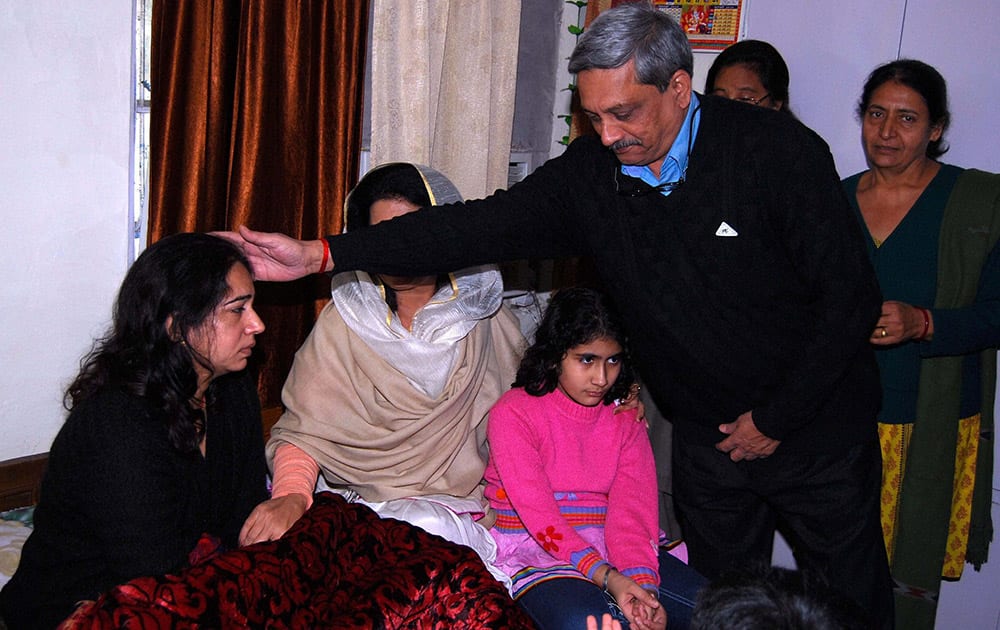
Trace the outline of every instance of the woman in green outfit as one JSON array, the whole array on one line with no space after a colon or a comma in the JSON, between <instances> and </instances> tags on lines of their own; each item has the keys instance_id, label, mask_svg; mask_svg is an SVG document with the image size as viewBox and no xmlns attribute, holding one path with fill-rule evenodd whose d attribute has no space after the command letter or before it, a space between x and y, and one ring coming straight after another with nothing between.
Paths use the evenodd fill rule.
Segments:
<instances>
[{"instance_id":1,"label":"woman in green outfit","mask_svg":"<svg viewBox=\"0 0 1000 630\"><path fill-rule=\"evenodd\" d=\"M958 579L966 560L978 568L985 559L990 536L990 483L992 476L992 439L992 419L997 347L1000 343L1000 254L995 246L1000 232L1000 176L938 162L947 149L943 139L949 123L945 80L933 67L916 60L898 60L876 68L866 80L858 108L864 149L869 169L844 180L845 189L869 238L868 250L886 300L870 341L876 346L884 396L878 427L883 451L882 522L893 575L897 583L896 622L899 628L933 627L940 577Z\"/></svg>"}]
</instances>

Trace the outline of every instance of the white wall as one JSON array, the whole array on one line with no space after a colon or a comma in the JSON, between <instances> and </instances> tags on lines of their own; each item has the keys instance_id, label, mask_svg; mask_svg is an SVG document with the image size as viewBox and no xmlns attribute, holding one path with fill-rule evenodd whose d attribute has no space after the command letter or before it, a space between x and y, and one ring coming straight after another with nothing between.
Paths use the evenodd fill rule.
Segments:
<instances>
[{"instance_id":1,"label":"white wall","mask_svg":"<svg viewBox=\"0 0 1000 630\"><path fill-rule=\"evenodd\" d=\"M65 416L60 402L65 384L76 372L79 359L107 323L114 294L127 266L130 133L131 3L127 1L74 3L55 0L32 0L28 2L0 2L0 191L0 401L0 460L46 451Z\"/></svg>"},{"instance_id":2,"label":"white wall","mask_svg":"<svg viewBox=\"0 0 1000 630\"><path fill-rule=\"evenodd\" d=\"M1000 172L1000 152L995 149L1000 133L1000 119L991 113L1000 99L996 65L1000 57L1000 4L994 0L964 0L958 3L944 3L933 0L840 0L836 2L809 0L793 3L783 0L747 0L745 37L769 41L780 50L790 68L791 105L800 119L819 133L830 145L842 177L866 168L860 144L860 127L853 113L867 74L877 65L901 57L917 58L935 66L948 82L953 124L946 137L954 148L943 159L958 165Z\"/></svg>"},{"instance_id":3,"label":"white wall","mask_svg":"<svg viewBox=\"0 0 1000 630\"><path fill-rule=\"evenodd\" d=\"M828 142L842 177L866 169L860 143L860 128L854 113L864 80L875 66L900 57L918 58L936 67L948 82L952 125L946 137L952 148L942 159L961 166L1000 172L1000 151L996 150L1000 133L1000 119L992 113L1000 99L1000 87L996 65L1000 59L1000 4L994 0L964 0L959 3L943 3L932 0L841 0L835 3L809 0L793 3L783 0L747 0L743 37L769 41L779 49L790 68L790 101L795 114ZM943 584L937 619L938 628L1000 628L1000 543L995 536L992 559L979 574L967 566L961 581ZM993 517L995 526L1000 525L1000 466L995 467L993 483ZM695 85L702 86L713 54L700 54L696 64ZM786 545L778 543L775 554L777 564L794 564ZM1000 463L1000 441L993 440L996 461Z\"/></svg>"}]
</instances>

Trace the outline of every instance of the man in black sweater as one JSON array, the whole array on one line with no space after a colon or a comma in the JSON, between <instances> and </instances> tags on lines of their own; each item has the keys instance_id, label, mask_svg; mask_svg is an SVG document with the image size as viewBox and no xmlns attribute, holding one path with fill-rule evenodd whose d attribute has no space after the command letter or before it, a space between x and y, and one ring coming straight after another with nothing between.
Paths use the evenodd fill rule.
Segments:
<instances>
[{"instance_id":1,"label":"man in black sweater","mask_svg":"<svg viewBox=\"0 0 1000 630\"><path fill-rule=\"evenodd\" d=\"M426 209L364 231L308 242L242 229L239 235L260 279L283 280L321 271L359 269L413 275L528 257L590 256L627 323L640 372L660 408L674 424L674 494L692 565L711 578L730 566L769 562L775 524L784 525L802 570L821 575L873 614L875 625L892 626L891 584L879 522L880 459L875 419L880 396L876 364L868 340L879 314L881 295L826 144L801 123L769 110L692 92L692 54L685 35L665 14L638 2L604 12L581 37L569 64L577 75L581 104L598 135L582 137L519 184L482 200Z\"/></svg>"}]
</instances>

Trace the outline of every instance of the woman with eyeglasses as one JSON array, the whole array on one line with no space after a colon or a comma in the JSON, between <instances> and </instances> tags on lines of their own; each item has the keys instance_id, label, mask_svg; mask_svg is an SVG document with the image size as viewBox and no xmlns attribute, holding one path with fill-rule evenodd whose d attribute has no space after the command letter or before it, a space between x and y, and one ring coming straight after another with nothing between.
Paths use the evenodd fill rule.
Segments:
<instances>
[{"instance_id":1,"label":"woman with eyeglasses","mask_svg":"<svg viewBox=\"0 0 1000 630\"><path fill-rule=\"evenodd\" d=\"M717 56L708 72L704 92L791 114L789 106L789 74L787 66L779 52L769 43L758 40L743 40L728 47Z\"/></svg>"},{"instance_id":2,"label":"woman with eyeglasses","mask_svg":"<svg viewBox=\"0 0 1000 630\"><path fill-rule=\"evenodd\" d=\"M980 436L991 434L995 387L996 347L1000 346L1000 252L995 245L1000 235L1000 176L939 162L947 147L943 140L950 121L945 80L936 69L920 61L903 59L875 68L865 83L857 109L868 169L844 180L845 190L866 235L868 252L886 301L869 341L876 347L883 393L878 430L883 453L882 525L893 576L899 583L937 593L941 578L959 579L966 561L977 567L986 559L989 537L992 442ZM896 625L901 628L931 627L936 606L933 599L896 598Z\"/></svg>"}]
</instances>

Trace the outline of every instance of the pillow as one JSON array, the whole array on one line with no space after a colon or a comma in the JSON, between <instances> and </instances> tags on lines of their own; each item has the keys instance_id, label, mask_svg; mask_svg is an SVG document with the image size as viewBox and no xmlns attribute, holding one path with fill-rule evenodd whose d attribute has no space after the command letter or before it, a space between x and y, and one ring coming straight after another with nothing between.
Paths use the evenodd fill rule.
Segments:
<instances>
[{"instance_id":1,"label":"pillow","mask_svg":"<svg viewBox=\"0 0 1000 630\"><path fill-rule=\"evenodd\" d=\"M540 323L551 296L551 292L544 292L509 290L503 293L503 302L513 313L517 318L522 334L529 344L533 342L536 329Z\"/></svg>"},{"instance_id":2,"label":"pillow","mask_svg":"<svg viewBox=\"0 0 1000 630\"><path fill-rule=\"evenodd\" d=\"M0 513L0 588L8 582L18 566L23 545L31 531L31 519L33 515L33 507Z\"/></svg>"}]
</instances>

